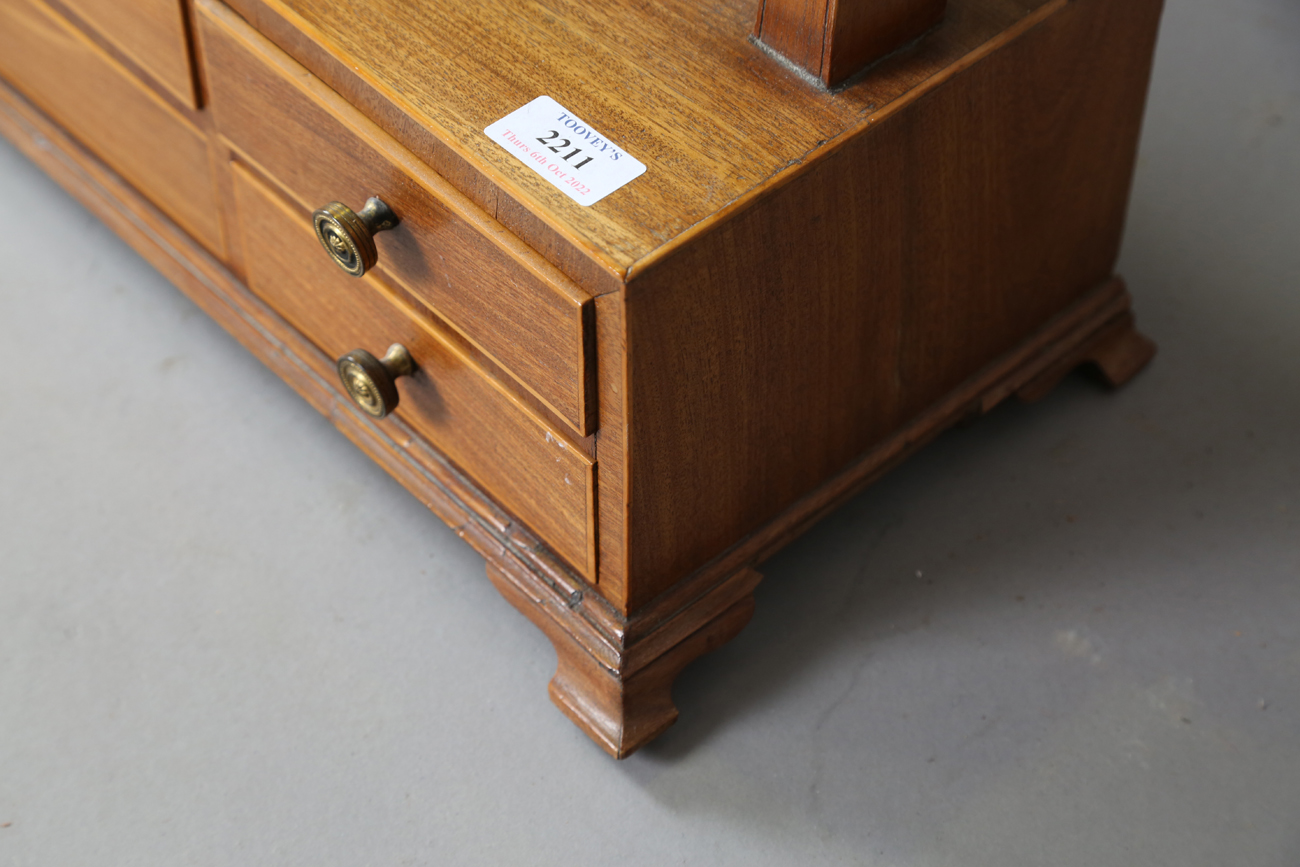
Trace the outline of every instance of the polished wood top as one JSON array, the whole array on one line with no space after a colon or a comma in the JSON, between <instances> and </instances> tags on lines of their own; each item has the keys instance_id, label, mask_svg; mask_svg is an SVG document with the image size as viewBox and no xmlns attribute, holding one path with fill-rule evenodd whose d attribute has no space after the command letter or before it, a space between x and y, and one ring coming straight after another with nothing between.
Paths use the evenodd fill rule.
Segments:
<instances>
[{"instance_id":1,"label":"polished wood top","mask_svg":"<svg viewBox=\"0 0 1300 867\"><path fill-rule=\"evenodd\" d=\"M316 46L284 46L319 73L319 65L302 56L323 48L345 74L358 76L374 93L460 155L473 170L548 223L557 233L620 277L724 210L735 207L885 113L921 86L1031 25L1067 0L952 0L943 23L932 34L880 63L833 94L784 67L749 40L757 7L754 0L603 0L599 3L574 0L368 0L363 4L328 0L232 0L250 20L277 16L308 36ZM644 175L591 207L579 207L484 135L482 129L540 95L551 96L649 167ZM381 122L401 140L405 131Z\"/></svg>"}]
</instances>

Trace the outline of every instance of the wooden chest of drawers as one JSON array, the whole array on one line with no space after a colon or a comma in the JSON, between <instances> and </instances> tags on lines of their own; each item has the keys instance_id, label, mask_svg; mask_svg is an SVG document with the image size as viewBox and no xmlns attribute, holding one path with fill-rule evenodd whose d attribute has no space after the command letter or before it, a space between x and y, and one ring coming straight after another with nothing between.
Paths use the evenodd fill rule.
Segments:
<instances>
[{"instance_id":1,"label":"wooden chest of drawers","mask_svg":"<svg viewBox=\"0 0 1300 867\"><path fill-rule=\"evenodd\" d=\"M747 622L762 560L946 427L1013 396L1037 399L1078 363L1094 362L1113 385L1132 377L1155 351L1134 329L1126 289L1114 274L1160 0L949 0L857 0L811 14L828 29L809 43L784 0L562 4L546 0L346 4L331 0L0 0L0 128L483 554L495 586L553 640L559 659L551 698L612 755L625 756L673 723L672 680L688 662L732 637ZM562 105L576 133L645 164L645 171L586 206L484 131L543 95ZM578 178L565 147L525 147L556 177Z\"/></svg>"}]
</instances>

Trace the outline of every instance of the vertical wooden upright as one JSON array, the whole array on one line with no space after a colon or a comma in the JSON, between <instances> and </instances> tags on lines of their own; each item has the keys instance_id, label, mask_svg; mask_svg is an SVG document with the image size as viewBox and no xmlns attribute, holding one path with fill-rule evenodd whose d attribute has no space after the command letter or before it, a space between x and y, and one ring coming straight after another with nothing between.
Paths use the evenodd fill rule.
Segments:
<instances>
[{"instance_id":1,"label":"vertical wooden upright","mask_svg":"<svg viewBox=\"0 0 1300 867\"><path fill-rule=\"evenodd\" d=\"M844 81L871 63L918 37L937 24L945 12L946 0L760 0L754 35L760 42L831 87Z\"/></svg>"}]
</instances>

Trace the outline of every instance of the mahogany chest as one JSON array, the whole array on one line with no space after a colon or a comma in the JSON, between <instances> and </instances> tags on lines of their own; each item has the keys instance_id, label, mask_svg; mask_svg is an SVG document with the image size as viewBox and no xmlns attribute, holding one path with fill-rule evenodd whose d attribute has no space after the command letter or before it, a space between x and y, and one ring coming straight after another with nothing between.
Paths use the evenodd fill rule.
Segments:
<instances>
[{"instance_id":1,"label":"mahogany chest","mask_svg":"<svg viewBox=\"0 0 1300 867\"><path fill-rule=\"evenodd\" d=\"M369 0L0 0L0 131L88 206L480 552L496 587L553 640L560 661L549 694L561 709L612 755L626 756L674 722L671 682L687 663L736 635L750 616L761 561L941 431L1010 397L1037 399L1079 363L1093 362L1114 386L1136 374L1155 350L1134 328L1125 285L1114 275L1161 2L1148 0L668 0L481 0Z\"/></svg>"}]
</instances>

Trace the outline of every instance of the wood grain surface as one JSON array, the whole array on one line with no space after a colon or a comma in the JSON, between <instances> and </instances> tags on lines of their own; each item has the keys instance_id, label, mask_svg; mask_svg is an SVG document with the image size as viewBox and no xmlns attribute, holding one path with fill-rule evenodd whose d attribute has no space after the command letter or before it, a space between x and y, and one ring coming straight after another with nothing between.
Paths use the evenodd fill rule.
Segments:
<instances>
[{"instance_id":1,"label":"wood grain surface","mask_svg":"<svg viewBox=\"0 0 1300 867\"><path fill-rule=\"evenodd\" d=\"M336 200L358 210L369 196L378 195L403 220L396 229L376 235L380 270L408 288L467 338L503 366L583 436L596 428L593 377L591 296L514 237L395 142L235 16L213 3L200 3L197 12L216 128L248 157L289 188L308 212Z\"/></svg>"},{"instance_id":2,"label":"wood grain surface","mask_svg":"<svg viewBox=\"0 0 1300 867\"><path fill-rule=\"evenodd\" d=\"M1078 363L1093 362L1117 385L1147 364L1155 347L1135 331L1126 289L1113 275L1161 0L953 0L942 26L833 94L806 83L745 39L756 7L741 0L582 3L559 0L346 4L331 0L232 0L247 22L215 0L194 0L201 26L196 51L211 111L180 112L143 85L121 59L36 0L0 0L0 71L27 99L0 85L0 127L488 558L490 579L554 641L559 660L551 698L611 754L625 755L672 723L671 682L686 663L735 634L750 616L756 564L948 426L1012 396L1037 400ZM650 165L647 175L587 210L568 202L482 135L482 128L542 92L551 95ZM342 274L319 249L307 216L330 199L357 206L378 193L404 221L378 238L381 265L361 281ZM338 392L332 359L356 348L380 354L394 341L409 347L420 369L399 384L403 404L382 423L361 417Z\"/></svg>"},{"instance_id":3,"label":"wood grain surface","mask_svg":"<svg viewBox=\"0 0 1300 867\"><path fill-rule=\"evenodd\" d=\"M760 576L746 568L681 589L647 617L628 620L610 607L594 587L570 571L553 552L425 442L400 416L377 422L352 406L333 383L333 360L308 341L137 192L0 81L0 131L199 305L489 561L489 575L509 600L546 630L562 653L566 676L558 679L552 696L602 747L624 757L672 723L677 713L671 702L671 681L691 659L718 646L743 626L752 608L752 591Z\"/></svg>"},{"instance_id":4,"label":"wood grain surface","mask_svg":"<svg viewBox=\"0 0 1300 867\"><path fill-rule=\"evenodd\" d=\"M980 53L1018 22L1030 22L1047 0L952 0L943 22L933 35L875 67L870 76L833 95L810 85L750 43L756 0L667 0L650 4L634 0L588 3L569 0L486 0L474 3L412 3L390 0L344 5L332 0L231 0L234 8L519 235L596 293L596 275L579 257L618 277L687 230L736 208L855 135L898 101L912 98ZM550 95L648 166L645 176L586 209L572 202L482 134L485 127L541 94Z\"/></svg>"},{"instance_id":5,"label":"wood grain surface","mask_svg":"<svg viewBox=\"0 0 1300 867\"><path fill-rule=\"evenodd\" d=\"M3 0L0 4L0 73L162 208L210 250L219 252L223 247L216 195L205 134L67 21L37 0Z\"/></svg>"},{"instance_id":6,"label":"wood grain surface","mask_svg":"<svg viewBox=\"0 0 1300 867\"><path fill-rule=\"evenodd\" d=\"M189 48L188 30L184 0L58 0L58 4L64 6L104 36L185 106L199 108Z\"/></svg>"},{"instance_id":7,"label":"wood grain surface","mask_svg":"<svg viewBox=\"0 0 1300 867\"><path fill-rule=\"evenodd\" d=\"M554 704L593 740L615 758L626 758L672 725L679 715L672 698L672 687L679 674L690 662L732 640L750 620L754 610L753 589L762 576L744 569L677 621L685 630L658 644L656 634L633 644L610 640L592 630L589 623L573 612L567 600L536 580L535 576L508 563L488 561L487 576L506 599L545 633L556 650L557 668L547 690Z\"/></svg>"},{"instance_id":8,"label":"wood grain surface","mask_svg":"<svg viewBox=\"0 0 1300 867\"><path fill-rule=\"evenodd\" d=\"M108 226L309 403L485 558L526 570L540 584L576 602L573 610L587 612L605 634L620 636L619 617L597 593L539 539L425 441L401 417L391 416L379 423L352 404L338 389L335 362L258 298L236 276L134 188L5 83L0 80L0 133Z\"/></svg>"},{"instance_id":9,"label":"wood grain surface","mask_svg":"<svg viewBox=\"0 0 1300 867\"><path fill-rule=\"evenodd\" d=\"M760 0L754 31L757 40L829 87L839 85L870 64L924 34L941 20L947 0Z\"/></svg>"},{"instance_id":10,"label":"wood grain surface","mask_svg":"<svg viewBox=\"0 0 1300 867\"><path fill-rule=\"evenodd\" d=\"M594 436L597 465L598 503L599 584L602 594L617 607L626 612L628 571L626 542L627 506L626 470L628 458L627 439L625 318L622 293L610 293L596 298L597 352L597 381L601 390L599 394L601 426Z\"/></svg>"},{"instance_id":11,"label":"wood grain surface","mask_svg":"<svg viewBox=\"0 0 1300 867\"><path fill-rule=\"evenodd\" d=\"M629 443L627 539L630 611L758 527L1021 342L1111 274L1117 257L1160 6L1159 0L1080 0L1053 6L1051 16L899 112L892 114L767 197L633 275L627 290Z\"/></svg>"},{"instance_id":12,"label":"wood grain surface","mask_svg":"<svg viewBox=\"0 0 1300 867\"><path fill-rule=\"evenodd\" d=\"M379 357L395 342L408 347L418 371L397 381L401 400L395 413L543 538L580 573L595 579L594 474L592 462L556 431L551 430L442 335L431 322L393 296L377 277L350 278L319 253L318 244L303 211L285 202L247 169L235 166L235 184L244 257L250 289L330 357L337 358L354 349L364 349Z\"/></svg>"},{"instance_id":13,"label":"wood grain surface","mask_svg":"<svg viewBox=\"0 0 1300 867\"><path fill-rule=\"evenodd\" d=\"M333 384L332 360L266 306L162 213L0 82L0 130L191 297L489 560L489 576L508 599L551 636L560 658L551 698L595 740L614 755L626 755L668 725L677 714L671 702L671 682L683 665L733 635L748 618L756 576L753 567L950 425L972 413L986 412L1011 395L1036 397L1065 370L1083 361L1095 361L1116 385L1135 374L1150 357L1150 343L1135 332L1123 283L1112 279L1084 296L1010 352L948 394L761 529L627 617L609 605L598 590L571 572L545 545L500 508L399 417L376 422L351 406ZM275 199L270 189L257 193Z\"/></svg>"}]
</instances>

